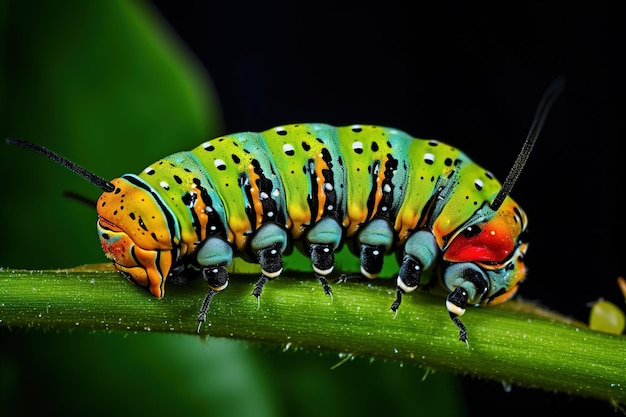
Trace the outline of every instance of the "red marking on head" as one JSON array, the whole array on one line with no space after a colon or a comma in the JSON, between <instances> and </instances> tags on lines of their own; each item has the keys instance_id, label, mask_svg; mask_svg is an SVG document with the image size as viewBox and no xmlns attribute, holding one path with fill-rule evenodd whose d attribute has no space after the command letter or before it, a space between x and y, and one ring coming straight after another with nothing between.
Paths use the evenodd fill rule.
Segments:
<instances>
[{"instance_id":1,"label":"red marking on head","mask_svg":"<svg viewBox=\"0 0 626 417\"><path fill-rule=\"evenodd\" d=\"M497 216L484 223L472 226L474 228L479 227L480 231L473 235L470 228L456 236L451 242L447 248L444 256L445 260L455 262L499 262L504 260L514 251L516 237L519 233L519 224L510 221L507 216Z\"/></svg>"}]
</instances>

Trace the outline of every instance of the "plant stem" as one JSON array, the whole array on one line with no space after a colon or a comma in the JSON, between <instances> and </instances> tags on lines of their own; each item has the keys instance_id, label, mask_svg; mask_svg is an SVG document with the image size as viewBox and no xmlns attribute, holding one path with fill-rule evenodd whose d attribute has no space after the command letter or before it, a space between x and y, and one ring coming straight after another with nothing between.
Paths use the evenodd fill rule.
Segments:
<instances>
[{"instance_id":1,"label":"plant stem","mask_svg":"<svg viewBox=\"0 0 626 417\"><path fill-rule=\"evenodd\" d=\"M468 330L469 346L458 341L458 330L449 318L442 297L420 292L405 296L396 318L388 309L394 298L394 288L382 280L371 282L350 282L333 285L333 298L326 296L317 281L309 278L282 277L269 283L265 288L258 307L256 299L250 295L257 276L233 275L228 289L215 296L200 332L203 336L232 338L260 342L288 349L324 350L351 356L376 358L461 374L468 374L497 381L610 401L615 405L626 403L626 337L590 331L586 326L522 301L510 301L500 306L471 308L462 319ZM167 296L159 300L123 279L108 266L92 265L71 270L49 271L0 270L0 325L13 328L74 329L137 332L148 331L196 334L198 311L207 290L201 279L186 286L169 285Z\"/></svg>"}]
</instances>

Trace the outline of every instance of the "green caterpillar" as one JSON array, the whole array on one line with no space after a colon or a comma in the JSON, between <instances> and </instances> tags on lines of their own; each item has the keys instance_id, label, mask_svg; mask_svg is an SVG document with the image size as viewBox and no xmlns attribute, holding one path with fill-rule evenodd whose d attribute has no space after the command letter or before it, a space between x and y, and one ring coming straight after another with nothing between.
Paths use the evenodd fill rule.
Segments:
<instances>
[{"instance_id":1,"label":"green caterpillar","mask_svg":"<svg viewBox=\"0 0 626 417\"><path fill-rule=\"evenodd\" d=\"M467 332L459 318L468 306L502 302L513 296L526 275L524 258L527 248L527 215L509 195L544 122L548 110L562 88L562 80L557 80L544 95L524 146L503 184L456 148L434 140L416 139L397 129L367 125L336 127L317 123L280 126L260 133L238 133L211 139L190 151L175 153L156 162L137 175L127 174L108 182L41 146L11 138L7 142L30 148L82 175L104 191L97 202L98 219L97 228L104 252L122 275L160 298L164 296L166 280L185 282L200 275L210 287L198 315L199 331L213 296L228 286L228 267L236 256L260 264L262 273L253 293L258 298L267 280L281 275L284 255L295 245L311 259L312 269L328 295L332 294L328 279L334 267L336 251L346 243L360 259L361 275L373 279L380 273L384 256L394 252L399 258L396 298L390 309L397 312L403 294L419 287L422 272L439 268L441 285L448 291L446 306L459 331L459 339L467 343Z\"/></svg>"}]
</instances>

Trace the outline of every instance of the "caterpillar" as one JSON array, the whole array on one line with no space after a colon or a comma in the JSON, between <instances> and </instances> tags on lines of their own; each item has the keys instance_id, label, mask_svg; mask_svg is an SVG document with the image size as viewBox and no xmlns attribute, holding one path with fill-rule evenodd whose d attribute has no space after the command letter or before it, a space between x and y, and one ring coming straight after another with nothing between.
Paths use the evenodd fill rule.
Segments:
<instances>
[{"instance_id":1,"label":"caterpillar","mask_svg":"<svg viewBox=\"0 0 626 417\"><path fill-rule=\"evenodd\" d=\"M313 271L327 295L333 296L328 278L334 269L336 251L346 243L360 261L360 275L374 279L381 271L384 256L395 252L400 264L396 279L396 295L390 309L397 314L403 294L418 289L423 272L438 269L439 280L448 293L445 302L450 318L458 327L460 341L467 343L467 331L460 319L468 306L502 302L512 297L527 274L524 259L528 246L528 216L509 195L543 126L548 110L564 86L558 78L544 94L522 149L502 185L490 172L477 165L457 148L435 140L415 138L398 129L372 125L333 126L320 123L304 123L281 126L258 133L248 132L226 135L205 142L194 149L164 157L137 174L125 174L109 182L44 147L12 137L6 142L33 150L79 174L103 190L97 202L97 228L103 251L123 277L147 289L156 298L164 297L166 281L184 283L200 275L209 286L198 316L198 333L203 325L212 297L229 285L228 267L236 256L261 265L261 275L252 292L258 299L267 281L281 275L284 255L295 246L310 258Z\"/></svg>"}]
</instances>

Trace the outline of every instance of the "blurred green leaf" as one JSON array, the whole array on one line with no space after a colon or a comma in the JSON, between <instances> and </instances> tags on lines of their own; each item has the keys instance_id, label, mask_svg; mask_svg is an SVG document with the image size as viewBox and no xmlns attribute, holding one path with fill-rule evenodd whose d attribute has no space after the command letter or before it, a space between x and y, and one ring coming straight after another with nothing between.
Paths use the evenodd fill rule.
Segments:
<instances>
[{"instance_id":1,"label":"blurred green leaf","mask_svg":"<svg viewBox=\"0 0 626 417\"><path fill-rule=\"evenodd\" d=\"M196 146L200 142L221 132L221 119L217 101L210 81L194 59L169 31L160 18L144 2L132 1L88 1L75 2L8 1L0 5L0 25L2 56L0 68L0 136L21 138L46 146L108 180L127 172L138 172L162 156ZM64 197L63 191L72 191L95 199L101 191L77 176L38 155L1 143L0 148L0 174L7 186L3 195L0 214L4 224L0 265L36 268L74 265L77 258L87 262L101 262L104 258L97 242L95 227L95 210Z\"/></svg>"},{"instance_id":2,"label":"blurred green leaf","mask_svg":"<svg viewBox=\"0 0 626 417\"><path fill-rule=\"evenodd\" d=\"M0 345L0 410L4 416L33 415L41 411L43 403L49 415L82 416L87 410L90 416L138 416L196 416L200 415L274 417L286 416L315 417L322 415L333 416L406 415L408 411L417 409L427 415L464 416L463 408L451 398L460 398L458 381L448 373L426 373L420 369L382 361L352 360L331 370L342 358L327 354L306 355L303 351L283 351L253 344L219 338L211 338L205 341L185 335L117 332L108 333L19 331L0 328L0 340L11 338L13 349ZM19 385L9 385L9 381L19 381Z\"/></svg>"}]
</instances>

